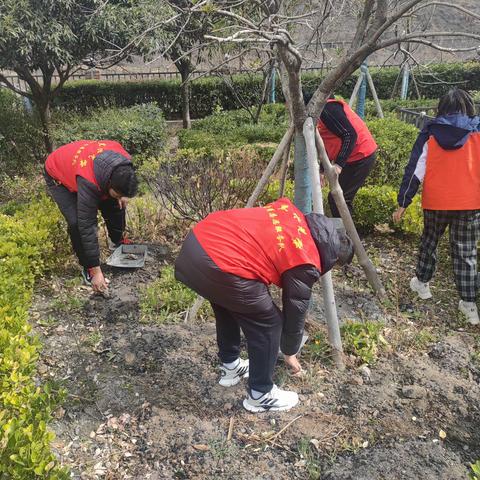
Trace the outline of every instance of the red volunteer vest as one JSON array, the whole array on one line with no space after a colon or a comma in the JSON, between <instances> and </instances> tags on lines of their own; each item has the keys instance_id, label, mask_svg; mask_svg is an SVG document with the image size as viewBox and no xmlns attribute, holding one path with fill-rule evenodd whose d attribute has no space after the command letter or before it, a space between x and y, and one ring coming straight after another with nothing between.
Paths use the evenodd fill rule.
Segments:
<instances>
[{"instance_id":1,"label":"red volunteer vest","mask_svg":"<svg viewBox=\"0 0 480 480\"><path fill-rule=\"evenodd\" d=\"M48 156L45 164L45 168L48 174L57 181L73 192L78 192L76 177L80 176L93 183L98 187L98 184L94 174L94 160L97 155L107 150L116 152L130 159L130 156L118 142L109 140L90 141L88 140L81 140L70 143L58 148Z\"/></svg>"},{"instance_id":2,"label":"red volunteer vest","mask_svg":"<svg viewBox=\"0 0 480 480\"><path fill-rule=\"evenodd\" d=\"M321 270L320 257L303 214L286 198L282 198L264 207L219 211L209 215L195 226L193 231L198 241L210 257L221 270L247 279L259 280L266 284L280 285L281 274L297 265L310 264Z\"/></svg>"},{"instance_id":3,"label":"red volunteer vest","mask_svg":"<svg viewBox=\"0 0 480 480\"><path fill-rule=\"evenodd\" d=\"M348 119L354 128L357 134L357 140L354 148L350 156L347 160L347 163L352 163L363 159L373 154L378 148L376 143L373 137L369 131L365 123L350 107L344 100L330 99L326 103L336 102L341 104ZM334 163L341 149L342 143L341 139L330 131L320 119L317 124L317 128L324 142L329 159Z\"/></svg>"},{"instance_id":4,"label":"red volunteer vest","mask_svg":"<svg viewBox=\"0 0 480 480\"><path fill-rule=\"evenodd\" d=\"M422 195L422 208L430 210L475 210L480 209L480 133L472 133L463 147L455 150L444 150L432 135L428 141L428 149L425 174Z\"/></svg>"}]
</instances>

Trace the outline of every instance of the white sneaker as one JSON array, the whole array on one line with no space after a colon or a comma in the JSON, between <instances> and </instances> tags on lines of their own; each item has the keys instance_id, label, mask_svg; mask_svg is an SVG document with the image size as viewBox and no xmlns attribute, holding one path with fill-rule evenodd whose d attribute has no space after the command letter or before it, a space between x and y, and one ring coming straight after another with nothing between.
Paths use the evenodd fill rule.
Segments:
<instances>
[{"instance_id":1,"label":"white sneaker","mask_svg":"<svg viewBox=\"0 0 480 480\"><path fill-rule=\"evenodd\" d=\"M290 409L297 405L299 401L298 395L296 392L283 390L279 389L275 384L271 391L263 395L257 399L253 399L249 393L246 399L244 399L243 404L244 408L249 411L255 413L270 411L285 411Z\"/></svg>"},{"instance_id":2,"label":"white sneaker","mask_svg":"<svg viewBox=\"0 0 480 480\"><path fill-rule=\"evenodd\" d=\"M420 281L419 281L417 277L413 277L410 282L410 286L411 290L417 293L419 297L419 298L424 300L432 298L432 296L429 285L428 283L424 283Z\"/></svg>"},{"instance_id":3,"label":"white sneaker","mask_svg":"<svg viewBox=\"0 0 480 480\"><path fill-rule=\"evenodd\" d=\"M242 378L248 378L249 374L249 360L244 360L239 357L239 362L237 366L233 369L229 369L222 365L220 366L221 376L219 384L226 387L230 387L235 385L239 383Z\"/></svg>"},{"instance_id":4,"label":"white sneaker","mask_svg":"<svg viewBox=\"0 0 480 480\"><path fill-rule=\"evenodd\" d=\"M473 325L477 325L480 324L480 321L476 304L475 302L469 302L460 300L459 304L459 308L460 312L464 314L467 320L467 322Z\"/></svg>"}]
</instances>

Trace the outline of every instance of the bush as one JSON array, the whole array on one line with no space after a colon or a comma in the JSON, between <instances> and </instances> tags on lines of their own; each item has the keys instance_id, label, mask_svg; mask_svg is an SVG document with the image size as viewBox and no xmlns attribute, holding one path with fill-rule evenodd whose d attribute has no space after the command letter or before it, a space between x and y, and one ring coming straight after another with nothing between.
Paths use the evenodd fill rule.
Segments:
<instances>
[{"instance_id":1,"label":"bush","mask_svg":"<svg viewBox=\"0 0 480 480\"><path fill-rule=\"evenodd\" d=\"M39 346L38 339L31 334L31 328L28 322L28 314L35 278L51 264L54 235L58 232L60 215L49 200L44 198L10 216L0 214L0 405L0 478L25 479L39 478L57 480L70 478L66 470L60 467L49 446L55 435L47 429L47 423L52 419L52 414L62 395L54 390L50 384L38 386L35 377Z\"/></svg>"},{"instance_id":2,"label":"bush","mask_svg":"<svg viewBox=\"0 0 480 480\"><path fill-rule=\"evenodd\" d=\"M341 326L341 330L343 341L344 351L348 354L352 354L359 358L360 362L372 365L377 361L379 351L388 344L381 333L384 327L382 323L367 321L363 323L348 322Z\"/></svg>"},{"instance_id":3,"label":"bush","mask_svg":"<svg viewBox=\"0 0 480 480\"><path fill-rule=\"evenodd\" d=\"M391 227L402 231L405 233L419 235L423 229L423 211L421 207L421 199L420 194L416 196L411 204L408 208L400 225L395 227L392 222L392 214L398 208L397 199L397 190L389 186L371 186L361 188L358 192L354 200L354 220L357 227L363 231L369 232L374 230L375 226L380 225L387 225Z\"/></svg>"},{"instance_id":4,"label":"bush","mask_svg":"<svg viewBox=\"0 0 480 480\"><path fill-rule=\"evenodd\" d=\"M258 152L252 146L245 146L238 149L210 151L204 149L196 150L179 150L176 157L159 159L159 168L156 182L150 182L150 186L162 200L164 205L177 217L194 221L199 221L213 211L243 207L253 191L264 169L264 164Z\"/></svg>"},{"instance_id":5,"label":"bush","mask_svg":"<svg viewBox=\"0 0 480 480\"><path fill-rule=\"evenodd\" d=\"M0 88L0 171L5 174L21 174L30 170L33 164L37 163L45 157L45 149L43 141L41 129L34 114L31 114L26 111L23 101L12 93L4 88Z\"/></svg>"},{"instance_id":6,"label":"bush","mask_svg":"<svg viewBox=\"0 0 480 480\"><path fill-rule=\"evenodd\" d=\"M208 150L266 142L279 143L288 127L288 116L284 104L264 105L257 124L252 124L251 118L245 110L238 110L216 113L195 122L190 130L183 130L179 132L180 147L195 149L204 148Z\"/></svg>"},{"instance_id":7,"label":"bush","mask_svg":"<svg viewBox=\"0 0 480 480\"><path fill-rule=\"evenodd\" d=\"M388 118L371 120L367 121L367 125L378 145L377 158L375 166L367 179L366 185L391 185L396 187L400 184L403 177L405 167L409 160L411 151L419 133L416 127L399 120L389 115Z\"/></svg>"},{"instance_id":8,"label":"bush","mask_svg":"<svg viewBox=\"0 0 480 480\"><path fill-rule=\"evenodd\" d=\"M156 80L116 82L90 80L70 81L65 85L57 100L57 105L75 109L81 113L97 107L126 107L138 104L154 102L161 106L162 110L167 118L181 118L181 101L180 80ZM218 108L226 110L236 109L241 107L230 89L220 77L204 77L191 82L191 96L190 113L193 118L200 118L212 113ZM254 105L260 102L262 78L256 75L234 75L233 84L237 94L243 98L249 105Z\"/></svg>"},{"instance_id":9,"label":"bush","mask_svg":"<svg viewBox=\"0 0 480 480\"><path fill-rule=\"evenodd\" d=\"M173 323L181 321L184 319L188 309L193 305L197 294L175 279L173 266L166 266L161 273L161 277L148 285L141 291L140 305L141 319L145 321L161 323ZM200 314L203 318L211 312L208 302L202 304Z\"/></svg>"},{"instance_id":10,"label":"bush","mask_svg":"<svg viewBox=\"0 0 480 480\"><path fill-rule=\"evenodd\" d=\"M58 97L57 104L77 109L84 112L93 107L108 107L117 106L122 107L149 102L157 102L164 112L167 118L181 118L181 97L179 80L157 80L118 82L109 82L93 80L67 82ZM480 90L480 64L476 62L431 65L427 68L419 67L413 70L421 97L437 99L455 85L468 90ZM193 118L201 118L212 113L218 108L225 110L233 110L242 107L236 97L222 79L217 77L205 77L191 82L191 114ZM232 79L233 86L244 103L249 106L258 104L263 85L262 75L234 75ZM390 99L400 72L398 67L370 68L370 71L380 99ZM307 72L302 75L302 83L306 91L311 93L317 88L322 79L322 74ZM353 90L359 74L358 70L338 88L335 93L348 99ZM278 102L285 102L278 79L276 89Z\"/></svg>"},{"instance_id":11,"label":"bush","mask_svg":"<svg viewBox=\"0 0 480 480\"><path fill-rule=\"evenodd\" d=\"M54 141L57 146L81 139L104 139L115 140L121 143L127 151L133 155L157 155L165 148L166 136L166 124L161 110L154 104L144 104L125 108L109 108L102 110L91 110L86 117L78 114L61 114L55 119L56 127L54 131Z\"/></svg>"}]
</instances>

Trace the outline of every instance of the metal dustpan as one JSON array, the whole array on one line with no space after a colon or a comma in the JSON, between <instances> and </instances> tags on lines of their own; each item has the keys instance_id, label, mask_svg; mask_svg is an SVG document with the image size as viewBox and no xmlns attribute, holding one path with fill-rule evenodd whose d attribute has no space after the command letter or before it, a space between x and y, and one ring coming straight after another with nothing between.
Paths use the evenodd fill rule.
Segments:
<instances>
[{"instance_id":1,"label":"metal dustpan","mask_svg":"<svg viewBox=\"0 0 480 480\"><path fill-rule=\"evenodd\" d=\"M147 245L125 244L118 247L107 260L107 265L122 268L140 268L144 266L147 253Z\"/></svg>"}]
</instances>

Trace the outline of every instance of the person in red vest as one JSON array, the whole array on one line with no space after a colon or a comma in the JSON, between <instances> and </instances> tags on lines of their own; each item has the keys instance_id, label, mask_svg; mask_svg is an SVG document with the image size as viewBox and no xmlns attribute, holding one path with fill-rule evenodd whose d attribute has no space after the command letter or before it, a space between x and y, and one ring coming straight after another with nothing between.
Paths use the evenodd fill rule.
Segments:
<instances>
[{"instance_id":1,"label":"person in red vest","mask_svg":"<svg viewBox=\"0 0 480 480\"><path fill-rule=\"evenodd\" d=\"M286 197L262 207L229 210L212 213L196 225L186 238L175 264L175 278L210 301L215 315L221 374L220 386L234 386L244 377L249 377L249 389L242 406L252 412L289 410L299 402L296 392L282 390L275 386L272 378L280 347L286 362L294 370L299 371L301 367L295 356L301 345L305 318L309 303L313 284L336 263L343 264L352 261L353 251L351 240L342 232L337 231L333 220L316 213L303 215ZM282 288L282 312L274 303L267 288L272 283ZM240 329L247 339L249 361L240 359Z\"/></svg>"},{"instance_id":2,"label":"person in red vest","mask_svg":"<svg viewBox=\"0 0 480 480\"><path fill-rule=\"evenodd\" d=\"M67 222L69 234L74 251L82 268L82 273L85 284L92 286L95 291L104 292L108 287L100 266L100 255L97 234L97 214L99 209L105 221L113 249L121 243L125 227L125 208L129 198L136 194L138 183L130 156L118 142L107 140L92 141L88 140L80 140L63 146L52 152L48 157L45 164L45 178L48 190Z\"/></svg>"},{"instance_id":3,"label":"person in red vest","mask_svg":"<svg viewBox=\"0 0 480 480\"><path fill-rule=\"evenodd\" d=\"M414 147L402 181L398 197L399 207L393 215L394 221L398 224L423 180L422 203L424 218L424 228L421 238L416 274L410 281L410 287L422 299L432 298L429 283L435 271L437 244L448 226L449 236L456 286L460 296L459 307L460 312L465 315L469 323L476 325L480 323L476 303L476 296L478 287L477 264L477 245L480 238L480 134L479 130L480 118L475 115L475 105L470 95L463 90L454 89L439 100L437 117L427 125L419 135Z\"/></svg>"},{"instance_id":4,"label":"person in red vest","mask_svg":"<svg viewBox=\"0 0 480 480\"><path fill-rule=\"evenodd\" d=\"M365 123L350 107L344 100L332 98L328 99L317 124L317 128L323 140L329 158L334 165L339 175L339 183L342 189L345 200L351 214L353 213L353 201L357 192L363 185L374 165L377 147L376 143ZM341 217L331 193L329 194L328 200L333 217Z\"/></svg>"}]
</instances>

